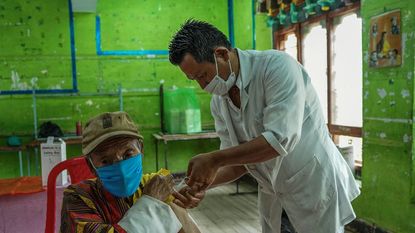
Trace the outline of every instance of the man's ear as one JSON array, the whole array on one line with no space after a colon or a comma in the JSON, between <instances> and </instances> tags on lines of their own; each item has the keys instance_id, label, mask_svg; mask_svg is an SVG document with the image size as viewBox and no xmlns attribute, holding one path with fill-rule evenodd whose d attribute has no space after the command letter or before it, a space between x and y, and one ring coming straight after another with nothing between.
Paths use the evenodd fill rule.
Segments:
<instances>
[{"instance_id":1,"label":"man's ear","mask_svg":"<svg viewBox=\"0 0 415 233\"><path fill-rule=\"evenodd\" d=\"M215 48L214 52L216 56L216 58L221 58L225 61L227 62L230 57L229 58L230 49L229 51L226 47L222 46L220 46Z\"/></svg>"},{"instance_id":2,"label":"man's ear","mask_svg":"<svg viewBox=\"0 0 415 233\"><path fill-rule=\"evenodd\" d=\"M136 144L141 153L144 154L144 144L142 139L138 139L137 142L137 144Z\"/></svg>"}]
</instances>

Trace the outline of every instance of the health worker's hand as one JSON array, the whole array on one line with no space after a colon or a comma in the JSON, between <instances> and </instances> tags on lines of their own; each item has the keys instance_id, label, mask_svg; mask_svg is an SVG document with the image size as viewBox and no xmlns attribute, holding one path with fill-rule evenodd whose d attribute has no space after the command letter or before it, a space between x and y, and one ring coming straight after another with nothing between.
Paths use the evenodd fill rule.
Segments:
<instances>
[{"instance_id":1,"label":"health worker's hand","mask_svg":"<svg viewBox=\"0 0 415 233\"><path fill-rule=\"evenodd\" d=\"M188 208L193 208L197 207L204 197L205 195L205 191L194 192L190 187L186 186L184 187L178 191L174 192L173 195L176 199L173 202L177 205L183 208L190 209Z\"/></svg>"},{"instance_id":2,"label":"health worker's hand","mask_svg":"<svg viewBox=\"0 0 415 233\"><path fill-rule=\"evenodd\" d=\"M201 154L192 158L189 162L188 166L187 175L189 178L188 182L186 182L189 187L191 187L194 192L198 192L206 190L210 186L214 180L219 167L217 163L213 158L211 154Z\"/></svg>"}]
</instances>

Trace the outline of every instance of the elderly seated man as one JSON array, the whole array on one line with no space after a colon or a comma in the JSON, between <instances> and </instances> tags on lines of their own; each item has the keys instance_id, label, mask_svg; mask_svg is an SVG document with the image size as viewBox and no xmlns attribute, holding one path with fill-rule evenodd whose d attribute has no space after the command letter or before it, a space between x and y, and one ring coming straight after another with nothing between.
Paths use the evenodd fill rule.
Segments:
<instances>
[{"instance_id":1,"label":"elderly seated man","mask_svg":"<svg viewBox=\"0 0 415 233\"><path fill-rule=\"evenodd\" d=\"M60 232L148 232L155 233L200 232L185 210L172 203L173 198L172 193L173 182L172 177L167 170L161 170L157 173L142 175L143 139L135 125L126 112L112 112L99 115L89 120L85 127L82 142L82 152L86 157L91 170L95 173L98 178L86 180L78 184L69 186L64 192Z\"/></svg>"}]
</instances>

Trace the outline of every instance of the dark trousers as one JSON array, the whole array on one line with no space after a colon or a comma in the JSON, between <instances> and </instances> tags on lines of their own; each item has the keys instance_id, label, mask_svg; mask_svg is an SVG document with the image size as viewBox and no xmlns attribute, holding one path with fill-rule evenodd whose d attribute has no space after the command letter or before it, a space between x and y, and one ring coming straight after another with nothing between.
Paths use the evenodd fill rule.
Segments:
<instances>
[{"instance_id":1,"label":"dark trousers","mask_svg":"<svg viewBox=\"0 0 415 233\"><path fill-rule=\"evenodd\" d=\"M288 217L284 209L281 216L281 233L295 233L295 232L294 228L290 222Z\"/></svg>"}]
</instances>

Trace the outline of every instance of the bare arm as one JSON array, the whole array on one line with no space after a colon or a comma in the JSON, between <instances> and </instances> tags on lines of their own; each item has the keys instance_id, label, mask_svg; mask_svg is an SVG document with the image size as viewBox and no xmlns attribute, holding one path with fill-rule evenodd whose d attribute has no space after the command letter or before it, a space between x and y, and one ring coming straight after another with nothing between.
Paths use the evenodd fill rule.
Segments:
<instances>
[{"instance_id":1,"label":"bare arm","mask_svg":"<svg viewBox=\"0 0 415 233\"><path fill-rule=\"evenodd\" d=\"M173 193L175 197L174 203L184 208L192 208L197 207L204 197L205 193L205 190L192 190L188 185L180 190ZM227 167L223 167L219 169L213 182L208 188L213 188L233 181L237 179L248 172L244 166L229 166Z\"/></svg>"},{"instance_id":2,"label":"bare arm","mask_svg":"<svg viewBox=\"0 0 415 233\"><path fill-rule=\"evenodd\" d=\"M278 156L278 152L267 142L265 138L262 135L250 141L240 145L222 150L214 151L210 153L213 159L220 167L227 166L241 165L258 163L266 161L274 158Z\"/></svg>"},{"instance_id":3,"label":"bare arm","mask_svg":"<svg viewBox=\"0 0 415 233\"><path fill-rule=\"evenodd\" d=\"M219 168L219 169L215 178L215 179L209 187L209 188L213 188L218 186L232 182L236 180L248 172L244 166L226 166L228 167L223 167Z\"/></svg>"},{"instance_id":4,"label":"bare arm","mask_svg":"<svg viewBox=\"0 0 415 233\"><path fill-rule=\"evenodd\" d=\"M219 150L204 154L197 155L190 160L187 175L190 177L188 185L198 190L204 190L213 184L219 168L230 166L238 166L248 164L260 163L275 158L280 154L269 144L265 138L261 135L251 141L237 146L228 148L223 150Z\"/></svg>"}]
</instances>

